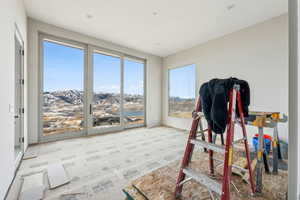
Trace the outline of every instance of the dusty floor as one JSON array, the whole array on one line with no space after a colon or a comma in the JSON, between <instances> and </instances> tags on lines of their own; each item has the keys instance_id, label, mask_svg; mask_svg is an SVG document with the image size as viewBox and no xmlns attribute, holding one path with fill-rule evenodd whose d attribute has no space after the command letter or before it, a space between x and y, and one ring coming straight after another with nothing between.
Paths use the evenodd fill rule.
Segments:
<instances>
[{"instance_id":1,"label":"dusty floor","mask_svg":"<svg viewBox=\"0 0 300 200\"><path fill-rule=\"evenodd\" d=\"M38 145L29 147L28 151L37 152L39 157L28 160L23 160L19 170L17 174L16 181L21 177L28 176L45 170L47 165L55 163L62 163L65 168L68 175L71 179L70 183L56 189L48 190L48 181L45 175L44 182L47 188L45 194L45 199L49 200L60 199L77 200L81 199L96 200L123 200L125 197L121 190L133 180L141 176L181 158L185 147L187 133L175 129L163 127L156 128L143 128L127 130L122 132L93 137L89 137L66 140ZM11 191L17 191L17 184L15 182ZM71 193L82 193L77 195L67 195Z\"/></svg>"},{"instance_id":2,"label":"dusty floor","mask_svg":"<svg viewBox=\"0 0 300 200\"><path fill-rule=\"evenodd\" d=\"M179 172L180 164L178 160L169 164L148 174L133 181L125 190L136 200L146 200L131 184L138 188L149 200L175 200L174 196L174 192L176 181ZM239 191L235 190L231 185L231 199L236 200L243 200L247 199L252 200L285 200L286 196L288 179L288 172L280 169L278 175L269 174L263 173L263 189L262 194L254 196L251 195L250 185L244 182L240 176L232 175L232 181ZM190 181L184 185L181 200L207 200L211 199L205 186L199 184L194 181ZM208 157L207 153L198 151L193 155L191 168L195 170L203 173L209 176ZM223 174L222 168L217 168L214 179L221 183L222 178L221 174ZM222 154L217 156L215 152L215 157L222 158ZM239 157L235 153L235 161ZM219 198L216 194L214 198Z\"/></svg>"}]
</instances>

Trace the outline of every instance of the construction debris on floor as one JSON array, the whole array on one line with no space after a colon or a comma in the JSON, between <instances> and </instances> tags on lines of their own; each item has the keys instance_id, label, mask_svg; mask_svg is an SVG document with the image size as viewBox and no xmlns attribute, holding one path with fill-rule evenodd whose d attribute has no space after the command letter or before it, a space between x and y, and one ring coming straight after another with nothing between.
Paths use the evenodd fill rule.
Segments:
<instances>
[{"instance_id":1,"label":"construction debris on floor","mask_svg":"<svg viewBox=\"0 0 300 200\"><path fill-rule=\"evenodd\" d=\"M27 151L26 151L23 157L23 160L26 160L36 158L38 156L38 152L33 151L29 150Z\"/></svg>"},{"instance_id":2,"label":"construction debris on floor","mask_svg":"<svg viewBox=\"0 0 300 200\"><path fill-rule=\"evenodd\" d=\"M130 198L137 200L174 200L174 193L176 182L180 167L180 161L176 161L166 166L156 170L148 174L133 181L130 186L126 187L124 191L129 194ZM233 174L232 176L231 197L235 200L243 200L247 199L252 200L285 200L286 196L288 179L288 172L284 170L279 169L279 173L276 175L263 173L263 190L261 196L252 196L249 184L245 180L242 176ZM185 183L181 199L184 200L201 200L210 199L210 195L206 187L199 184L193 181ZM198 151L194 153L192 158L191 167L197 171L205 172L204 173L209 176L208 155L206 152ZM234 152L234 164L238 165L239 162L244 162L240 158L243 154L243 152ZM219 181L222 179L223 172L221 167L216 169L216 174L212 179ZM221 159L222 155L215 153L216 159Z\"/></svg>"},{"instance_id":3,"label":"construction debris on floor","mask_svg":"<svg viewBox=\"0 0 300 200\"><path fill-rule=\"evenodd\" d=\"M47 183L49 183L49 189L54 189L58 187L62 186L70 182L70 180L68 177L62 164L58 163L59 164L52 164L47 167L47 170L40 172L34 173L27 176L21 176L20 181L21 181L20 194L14 199L23 200L39 200L44 199L44 194L47 187ZM47 175L47 179L46 182L44 177Z\"/></svg>"},{"instance_id":4,"label":"construction debris on floor","mask_svg":"<svg viewBox=\"0 0 300 200\"><path fill-rule=\"evenodd\" d=\"M47 168L47 172L50 188L50 189L54 189L65 184L66 184L70 182L70 179L68 177L62 164L58 163L59 164L53 164L48 166Z\"/></svg>"},{"instance_id":5,"label":"construction debris on floor","mask_svg":"<svg viewBox=\"0 0 300 200\"><path fill-rule=\"evenodd\" d=\"M38 200L43 199L44 195L45 188L44 183L44 173L40 172L42 173L33 174L33 175L22 178L22 187L19 199L22 200Z\"/></svg>"},{"instance_id":6,"label":"construction debris on floor","mask_svg":"<svg viewBox=\"0 0 300 200\"><path fill-rule=\"evenodd\" d=\"M135 179L181 158L184 150L187 136L186 131L165 127L157 127L155 128L144 128L132 129L116 133L109 134L90 137L77 138L31 146L28 149L28 155L36 155L29 159L23 160L9 194L7 200L26 199L18 195L22 189L21 179L31 178L37 174L44 174L43 181L45 188L44 192L35 195L31 200L39 199L42 193L44 200L118 200L126 198L122 189ZM54 189L50 189L52 183L48 181L48 176L52 177L51 173L48 169L53 164L62 166L66 174L60 177L66 177ZM29 182L22 185L29 189L34 185ZM56 170L54 170L54 176L56 176ZM69 178L69 183L65 184Z\"/></svg>"}]
</instances>

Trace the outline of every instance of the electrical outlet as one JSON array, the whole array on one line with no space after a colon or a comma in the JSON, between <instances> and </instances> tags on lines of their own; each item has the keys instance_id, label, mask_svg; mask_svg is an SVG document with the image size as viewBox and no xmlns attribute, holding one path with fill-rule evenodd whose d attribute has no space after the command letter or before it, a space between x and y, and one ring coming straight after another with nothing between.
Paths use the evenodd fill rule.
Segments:
<instances>
[{"instance_id":1,"label":"electrical outlet","mask_svg":"<svg viewBox=\"0 0 300 200\"><path fill-rule=\"evenodd\" d=\"M13 104L9 104L9 113L14 114L15 114L14 104L13 106Z\"/></svg>"}]
</instances>

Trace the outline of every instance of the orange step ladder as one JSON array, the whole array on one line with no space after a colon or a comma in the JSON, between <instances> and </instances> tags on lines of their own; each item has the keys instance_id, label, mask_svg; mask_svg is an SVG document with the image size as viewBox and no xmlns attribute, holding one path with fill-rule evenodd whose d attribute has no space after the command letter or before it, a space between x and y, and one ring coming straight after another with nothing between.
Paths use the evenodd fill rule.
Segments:
<instances>
[{"instance_id":1,"label":"orange step ladder","mask_svg":"<svg viewBox=\"0 0 300 200\"><path fill-rule=\"evenodd\" d=\"M226 141L225 147L213 143L212 131L209 126L207 130L203 130L203 126L200 118L203 117L200 98L197 99L195 110L193 113L193 120L181 166L176 184L175 195L176 198L180 198L184 184L191 179L201 184L206 186L211 196L214 194L220 195L221 200L230 200L231 171L233 166L232 162L234 138L234 131L235 123L238 122L242 126L243 138L245 149L248 166L249 175L249 179L252 194L255 194L255 187L253 179L253 172L251 168L251 162L246 130L244 117L242 109L241 95L240 92L240 85L235 84L230 92L229 100L229 104ZM205 151L208 150L210 172L212 176L214 173L214 165L213 152L216 152L224 154L224 160L223 179L222 184L204 174L195 171L189 167L193 151L195 145L203 147ZM198 127L200 123L200 132L202 135L202 140L196 139ZM208 131L208 142L205 142L204 131ZM236 116L236 102L239 115L239 120Z\"/></svg>"}]
</instances>

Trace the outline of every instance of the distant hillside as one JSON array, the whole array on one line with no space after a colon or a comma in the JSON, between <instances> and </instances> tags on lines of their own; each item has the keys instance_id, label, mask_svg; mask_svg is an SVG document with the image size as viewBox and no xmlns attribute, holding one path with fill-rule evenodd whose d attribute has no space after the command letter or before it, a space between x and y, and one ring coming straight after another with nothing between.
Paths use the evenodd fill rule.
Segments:
<instances>
[{"instance_id":1,"label":"distant hillside","mask_svg":"<svg viewBox=\"0 0 300 200\"><path fill-rule=\"evenodd\" d=\"M175 97L171 96L170 98L169 96L169 101L178 102L182 102L193 101L196 99L192 98L187 98Z\"/></svg>"},{"instance_id":2,"label":"distant hillside","mask_svg":"<svg viewBox=\"0 0 300 200\"><path fill-rule=\"evenodd\" d=\"M58 103L66 103L76 105L82 104L84 100L84 95L83 91L73 90L66 90L64 91L44 92L44 104L45 106L49 106ZM112 104L120 104L120 96L119 94L109 93L98 93L94 95L94 100L95 104L111 103ZM124 101L127 102L142 102L143 96L141 95L134 95L124 94Z\"/></svg>"}]
</instances>

